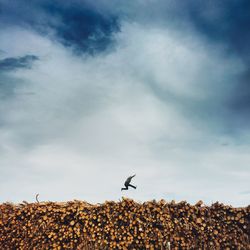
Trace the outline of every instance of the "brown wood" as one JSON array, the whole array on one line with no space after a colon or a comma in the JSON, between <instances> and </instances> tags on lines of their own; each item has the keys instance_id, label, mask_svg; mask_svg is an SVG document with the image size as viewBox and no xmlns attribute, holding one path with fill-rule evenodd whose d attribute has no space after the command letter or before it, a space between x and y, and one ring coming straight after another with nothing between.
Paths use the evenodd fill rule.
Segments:
<instances>
[{"instance_id":1,"label":"brown wood","mask_svg":"<svg viewBox=\"0 0 250 250\"><path fill-rule=\"evenodd\" d=\"M235 208L218 203L206 207L201 200L193 206L184 201L177 203L173 201L168 204L165 200L138 203L130 199L123 198L120 202L109 201L102 204L92 205L83 201L59 202L61 203L45 202L29 203L25 201L21 204L16 205L8 203L0 204L0 249L115 249L169 249L169 245L173 249L250 249L250 206L243 208Z\"/></svg>"}]
</instances>

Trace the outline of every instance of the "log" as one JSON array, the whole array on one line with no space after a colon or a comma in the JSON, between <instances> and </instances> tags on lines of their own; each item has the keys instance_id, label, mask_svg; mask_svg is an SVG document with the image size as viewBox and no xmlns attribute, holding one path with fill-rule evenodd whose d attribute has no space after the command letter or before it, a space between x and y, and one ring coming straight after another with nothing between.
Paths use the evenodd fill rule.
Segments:
<instances>
[{"instance_id":1,"label":"log","mask_svg":"<svg viewBox=\"0 0 250 250\"><path fill-rule=\"evenodd\" d=\"M43 202L15 204L7 203L0 204L0 249L132 249L171 249L191 249L250 249L250 206L241 208L234 208L217 202L207 207L201 200L193 206L184 201L178 203L174 201L168 202L163 200L157 201L148 201L141 204L129 199L124 198L118 202L108 201L103 204L92 205L84 201L56 202Z\"/></svg>"}]
</instances>

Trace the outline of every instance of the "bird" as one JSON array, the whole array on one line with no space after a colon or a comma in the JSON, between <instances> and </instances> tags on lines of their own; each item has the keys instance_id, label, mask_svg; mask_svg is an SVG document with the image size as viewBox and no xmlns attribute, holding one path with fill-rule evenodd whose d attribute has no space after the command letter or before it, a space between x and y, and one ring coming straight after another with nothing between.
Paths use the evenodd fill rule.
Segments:
<instances>
[{"instance_id":1,"label":"bird","mask_svg":"<svg viewBox=\"0 0 250 250\"><path fill-rule=\"evenodd\" d=\"M135 189L136 189L136 186L130 184L130 183L133 177L134 178L136 175L135 174L133 175L129 177L128 177L124 184L125 188L121 188L121 192L123 190L128 190L128 188L129 186Z\"/></svg>"}]
</instances>

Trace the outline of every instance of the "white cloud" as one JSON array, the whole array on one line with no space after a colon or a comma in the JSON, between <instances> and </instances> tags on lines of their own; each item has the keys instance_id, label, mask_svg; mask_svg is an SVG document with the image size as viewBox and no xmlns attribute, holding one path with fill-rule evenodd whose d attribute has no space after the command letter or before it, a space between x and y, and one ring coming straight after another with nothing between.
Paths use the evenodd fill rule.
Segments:
<instances>
[{"instance_id":1,"label":"white cloud","mask_svg":"<svg viewBox=\"0 0 250 250\"><path fill-rule=\"evenodd\" d=\"M27 31L19 30L6 31L6 36L1 39L0 46L12 56L31 54L39 55L40 60L31 71L17 71L13 76L22 79L25 83L18 87L16 97L4 102L7 112L3 114L4 125L0 132L1 141L4 145L1 150L2 156L0 162L3 173L0 188L7 191L1 196L2 201L9 200L20 201L24 199L33 200L36 193L40 193L41 199L64 200L77 198L96 202L108 199L117 199L121 196L120 188L128 174L137 173L134 181L138 186L137 190L122 194L141 200L157 198L176 199L186 199L193 202L202 198L207 202L218 200L237 205L247 205L247 195L237 195L242 191L247 190L247 163L250 157L234 144L223 147L220 143L224 135L216 137L213 132L199 124L194 124L192 117L185 116L178 102L182 98L187 98L190 102L209 97L217 84L222 84L242 69L241 63L233 58L225 58L220 51L212 51L195 36L189 37L174 31L145 27L138 24L124 23L121 34L117 35L117 48L113 52L93 57L77 57L58 44ZM161 91L165 97L160 99L153 90ZM18 44L10 43L14 38L19 40ZM188 114L193 112L186 106ZM35 94L24 95L28 92Z\"/></svg>"}]
</instances>

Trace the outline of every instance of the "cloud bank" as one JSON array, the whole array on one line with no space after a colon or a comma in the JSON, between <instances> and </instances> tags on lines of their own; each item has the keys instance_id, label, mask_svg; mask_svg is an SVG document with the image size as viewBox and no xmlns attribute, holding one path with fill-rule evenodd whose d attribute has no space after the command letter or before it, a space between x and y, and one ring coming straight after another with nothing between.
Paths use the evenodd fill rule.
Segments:
<instances>
[{"instance_id":1,"label":"cloud bank","mask_svg":"<svg viewBox=\"0 0 250 250\"><path fill-rule=\"evenodd\" d=\"M245 206L249 200L248 192L249 166L249 129L247 125L249 120L249 87L247 83L249 71L247 49L237 50L238 43L230 39L229 33L239 34L226 17L231 13L232 3L209 5L200 15L201 3L191 2L184 8L181 2L172 3L163 1L144 3L140 1L127 2L117 6L115 2L110 1L109 5L78 1L60 5L41 0L26 6L24 1L18 1L21 11L17 11L17 6L1 0L0 18L4 27L0 32L0 87L0 152L2 201L33 201L36 193L40 193L41 199L51 200L85 199L91 202L101 202L107 199L117 200L123 195L143 201L147 199L186 200L192 203L202 198L207 204L217 200L239 206ZM127 176L134 173L138 174L134 181L138 189L122 194L120 188ZM222 30L216 25L215 20L226 24ZM242 31L247 40L248 35L243 27ZM240 21L249 22L247 17L242 21L239 14ZM148 18L150 12L153 18ZM244 7L243 1L239 6Z\"/></svg>"}]
</instances>

